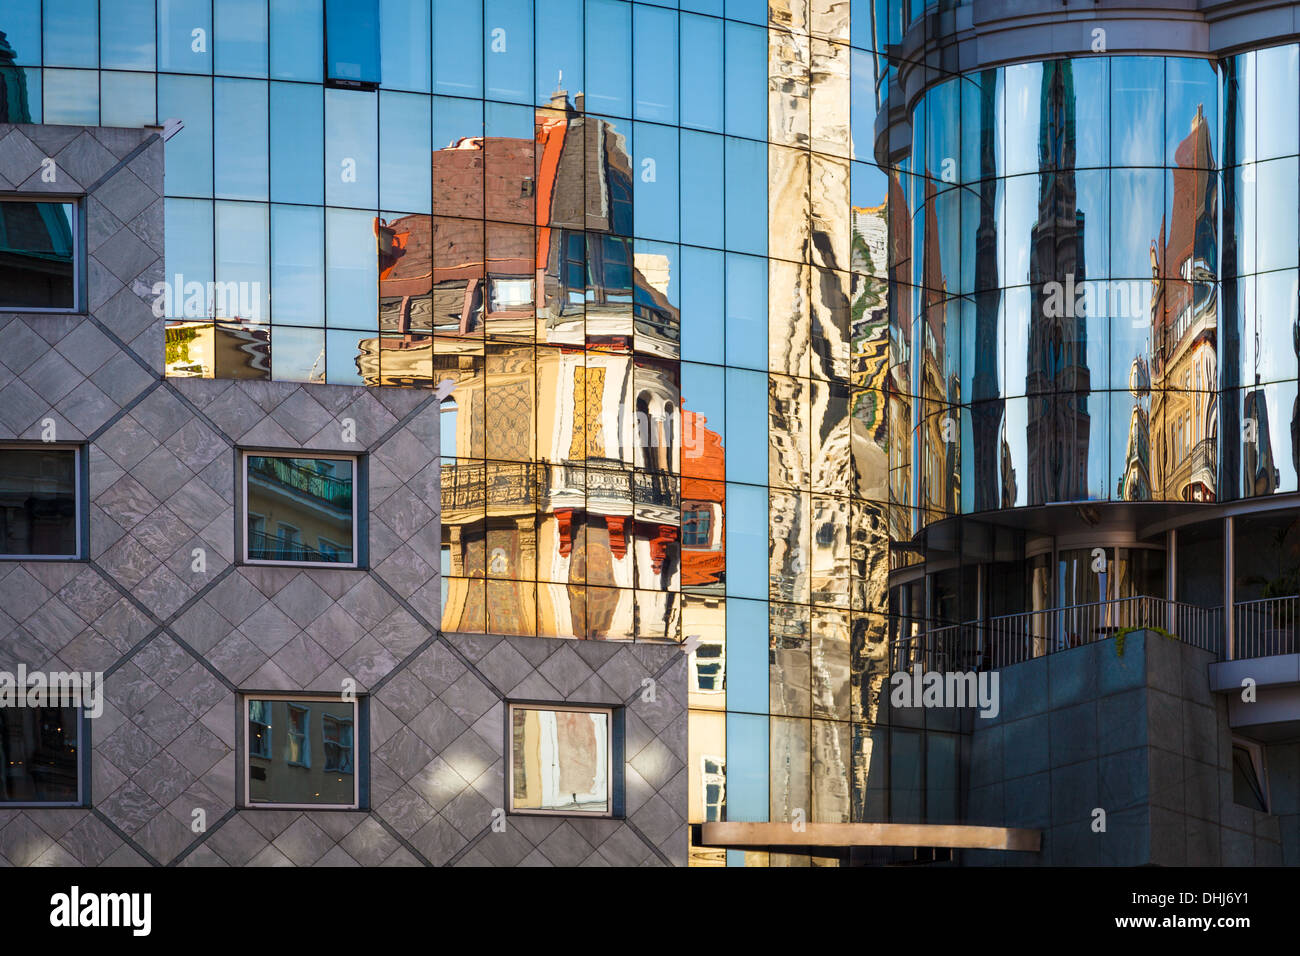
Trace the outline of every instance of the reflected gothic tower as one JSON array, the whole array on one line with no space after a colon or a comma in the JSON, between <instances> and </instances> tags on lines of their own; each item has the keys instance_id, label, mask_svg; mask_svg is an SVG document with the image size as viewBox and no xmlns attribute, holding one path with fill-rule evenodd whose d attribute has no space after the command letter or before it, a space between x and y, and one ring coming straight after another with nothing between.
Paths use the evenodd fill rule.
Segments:
<instances>
[{"instance_id":1,"label":"reflected gothic tower","mask_svg":"<svg viewBox=\"0 0 1300 956\"><path fill-rule=\"evenodd\" d=\"M1076 143L1072 68L1069 62L1043 63L1039 148L1040 187L1039 216L1030 233L1030 278L1032 294L1026 375L1028 474L1028 505L1088 498L1087 474L1090 428L1087 400L1090 392L1090 374L1087 362L1087 316L1075 292L1087 278L1084 249L1085 214L1077 208L1077 192L1074 172Z\"/></svg>"}]
</instances>

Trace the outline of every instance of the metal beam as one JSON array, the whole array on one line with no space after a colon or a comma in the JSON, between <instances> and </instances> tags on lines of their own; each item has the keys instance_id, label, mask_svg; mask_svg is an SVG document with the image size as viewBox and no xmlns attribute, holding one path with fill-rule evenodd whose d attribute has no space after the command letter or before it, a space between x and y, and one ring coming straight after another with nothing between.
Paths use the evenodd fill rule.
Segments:
<instances>
[{"instance_id":1,"label":"metal beam","mask_svg":"<svg viewBox=\"0 0 1300 956\"><path fill-rule=\"evenodd\" d=\"M1027 852L1038 852L1041 847L1041 830L1033 829L964 825L865 823L809 823L797 825L789 822L716 822L701 824L700 846L758 850L795 847L941 847L959 849L982 849Z\"/></svg>"}]
</instances>

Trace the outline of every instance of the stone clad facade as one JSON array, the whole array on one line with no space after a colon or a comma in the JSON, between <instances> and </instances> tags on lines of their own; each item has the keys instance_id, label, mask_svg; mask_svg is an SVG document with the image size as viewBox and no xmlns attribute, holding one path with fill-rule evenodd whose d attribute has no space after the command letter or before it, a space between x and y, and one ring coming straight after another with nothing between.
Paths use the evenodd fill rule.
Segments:
<instances>
[{"instance_id":1,"label":"stone clad facade","mask_svg":"<svg viewBox=\"0 0 1300 956\"><path fill-rule=\"evenodd\" d=\"M0 313L0 441L42 441L52 424L57 441L83 447L89 550L82 561L0 561L0 669L103 671L106 707L90 724L91 774L84 808L0 809L0 865L685 865L687 856L686 657L679 646L441 633L440 621L439 399L432 390L163 378L164 329L152 308L156 283L163 281L163 144L158 130L0 125L0 192L41 192L81 201L87 312L79 314ZM368 702L368 795L356 811L243 810L241 694L253 691L339 693L349 679ZM364 568L249 566L239 563L239 452L244 449L288 451L303 449L362 456L365 478L359 529L366 539ZM505 805L505 706L511 700L623 707L622 819L508 815L504 830L493 828L494 811ZM54 160L54 182L40 173Z\"/></svg>"}]
</instances>

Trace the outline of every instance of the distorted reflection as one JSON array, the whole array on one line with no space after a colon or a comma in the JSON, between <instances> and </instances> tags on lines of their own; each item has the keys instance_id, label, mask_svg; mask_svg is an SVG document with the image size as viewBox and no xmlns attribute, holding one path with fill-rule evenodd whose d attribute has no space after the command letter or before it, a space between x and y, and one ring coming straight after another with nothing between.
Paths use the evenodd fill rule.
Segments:
<instances>
[{"instance_id":1,"label":"distorted reflection","mask_svg":"<svg viewBox=\"0 0 1300 956\"><path fill-rule=\"evenodd\" d=\"M612 784L610 747L612 740L612 714L606 710L551 710L514 705L510 709L511 758L510 779L511 810L515 812L550 812L607 815L611 812Z\"/></svg>"}]
</instances>

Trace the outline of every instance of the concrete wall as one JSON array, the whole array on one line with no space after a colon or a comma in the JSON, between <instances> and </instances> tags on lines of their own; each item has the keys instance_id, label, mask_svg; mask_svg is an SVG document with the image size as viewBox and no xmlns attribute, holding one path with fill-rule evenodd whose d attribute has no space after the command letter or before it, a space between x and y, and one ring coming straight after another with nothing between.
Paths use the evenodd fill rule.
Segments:
<instances>
[{"instance_id":1,"label":"concrete wall","mask_svg":"<svg viewBox=\"0 0 1300 956\"><path fill-rule=\"evenodd\" d=\"M1209 692L1209 653L1150 632L1128 635L1121 656L1114 638L1009 667L1001 672L1002 707L997 719L973 721L969 770L969 823L1043 828L1044 842L1040 855L965 853L962 861L970 864L1045 865L1281 865L1284 825L1289 845L1296 845L1296 815L1262 814L1232 802L1231 739L1225 702ZM1294 793L1295 761L1277 761ZM1094 809L1106 811L1106 832L1093 831ZM1275 770L1275 792L1286 786Z\"/></svg>"},{"instance_id":2,"label":"concrete wall","mask_svg":"<svg viewBox=\"0 0 1300 956\"><path fill-rule=\"evenodd\" d=\"M0 189L82 196L87 223L88 314L0 314L0 440L40 440L43 419L54 419L58 441L84 443L89 463L89 555L81 561L0 562L0 668L103 670L108 704L91 726L90 806L80 809L0 809L0 865L205 865L684 864L686 860L686 662L679 646L440 634L438 404L431 391L163 378L163 322L151 313L153 284L163 278L163 143L149 130L0 125ZM249 691L339 691L346 677L371 696L369 807L358 812L239 809L242 735L236 694ZM248 567L237 564L236 449L248 446L357 453L368 457L368 564L365 569ZM492 810L505 804L503 717L508 698L626 706L625 820L510 816L504 833L491 831ZM56 160L54 184L39 175L46 157ZM341 437L345 417L355 422L355 443ZM193 810L206 812L206 830L192 830ZM643 679L656 680L654 700L643 699ZM207 567L194 571L194 549L202 549Z\"/></svg>"}]
</instances>

